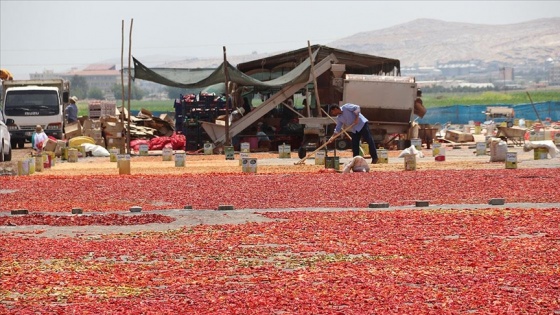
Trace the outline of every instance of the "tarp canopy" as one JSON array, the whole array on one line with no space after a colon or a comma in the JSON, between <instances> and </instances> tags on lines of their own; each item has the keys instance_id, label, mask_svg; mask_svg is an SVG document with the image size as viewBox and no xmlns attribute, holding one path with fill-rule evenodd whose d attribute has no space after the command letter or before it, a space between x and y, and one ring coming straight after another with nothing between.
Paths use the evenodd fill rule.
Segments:
<instances>
[{"instance_id":1,"label":"tarp canopy","mask_svg":"<svg viewBox=\"0 0 560 315\"><path fill-rule=\"evenodd\" d=\"M344 64L346 73L357 74L366 74L387 75L391 73L400 76L400 61L397 59L388 58L349 51L330 47L322 45L309 46L314 53L313 61L317 62L332 54L335 56L339 64ZM272 72L276 69L283 68L291 69L309 57L309 47L305 47L297 50L290 51L280 54L238 64L237 68L244 73L248 73L252 75L261 72Z\"/></svg>"},{"instance_id":2,"label":"tarp canopy","mask_svg":"<svg viewBox=\"0 0 560 315\"><path fill-rule=\"evenodd\" d=\"M133 57L134 67L134 79L140 79L157 83L164 85L187 89L192 88L205 88L209 86L226 82L225 70L227 67L228 81L236 83L239 86L249 86L269 88L280 88L289 85L306 82L309 80L311 63L309 57L283 76L267 81L261 81L245 74L230 64L226 61L215 69L205 68L188 69L182 68L149 68Z\"/></svg>"}]
</instances>

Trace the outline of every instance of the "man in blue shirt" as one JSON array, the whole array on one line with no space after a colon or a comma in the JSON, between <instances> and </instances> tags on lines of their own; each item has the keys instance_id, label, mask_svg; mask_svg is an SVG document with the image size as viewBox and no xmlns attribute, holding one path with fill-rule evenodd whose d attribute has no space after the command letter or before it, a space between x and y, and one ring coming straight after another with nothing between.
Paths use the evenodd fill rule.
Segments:
<instances>
[{"instance_id":1,"label":"man in blue shirt","mask_svg":"<svg viewBox=\"0 0 560 315\"><path fill-rule=\"evenodd\" d=\"M76 96L72 96L69 100L69 103L65 110L66 110L66 114L67 122L69 123L73 123L77 121L78 119L77 114L78 116L78 112L77 103L78 99Z\"/></svg>"},{"instance_id":2,"label":"man in blue shirt","mask_svg":"<svg viewBox=\"0 0 560 315\"><path fill-rule=\"evenodd\" d=\"M332 139L334 139L341 131L344 125L347 128L352 127L348 130L352 140L352 146L353 156L359 156L360 150L360 140L363 138L368 144L370 153L372 160L372 164L376 164L378 162L378 158L375 144L367 123L368 121L366 117L361 114L360 110L360 106L351 103L347 103L341 106L333 105L332 104L329 110L329 114L336 117L337 122Z\"/></svg>"}]
</instances>

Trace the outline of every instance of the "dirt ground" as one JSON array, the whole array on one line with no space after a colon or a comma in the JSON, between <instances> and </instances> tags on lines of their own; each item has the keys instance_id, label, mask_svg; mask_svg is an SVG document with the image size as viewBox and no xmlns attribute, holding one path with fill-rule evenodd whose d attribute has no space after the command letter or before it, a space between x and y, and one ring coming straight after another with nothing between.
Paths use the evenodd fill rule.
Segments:
<instances>
[{"instance_id":1,"label":"dirt ground","mask_svg":"<svg viewBox=\"0 0 560 315\"><path fill-rule=\"evenodd\" d=\"M131 175L140 174L231 173L243 173L239 158L239 152L235 152L235 160L226 160L224 155L186 154L185 167L176 167L174 161L163 161L161 151L155 151L146 156L140 156L132 152L130 171ZM477 155L476 148L476 143L442 143L445 153L445 161L436 161L433 156L432 149L427 149L424 144L422 151L423 157L416 160L416 170L477 169L502 169L506 167L504 162L490 162L490 150L486 149L487 155ZM80 159L75 163L71 163L57 159L54 167L37 172L31 176L60 175L67 176L78 175L119 175L119 170L116 162L111 162L108 157L85 157ZM316 165L316 161L312 155L300 165L297 152L292 151L291 158L279 158L278 152L252 152L249 157L257 159L257 173L286 173L317 172L324 169L325 165ZM535 160L533 150L525 152L522 146L508 145L508 152L517 152L517 168L553 168L560 167L560 157ZM388 163L372 165L371 172L386 171L398 171L405 170L404 159L398 157L401 151L392 150L388 152ZM9 169L13 173L17 172L17 162L33 152L27 143L25 148L13 150L13 157L11 162L0 163L0 170L7 174ZM352 158L351 150L339 151L332 150L328 152L328 157L339 156L340 168ZM475 141L483 141L483 138L479 139Z\"/></svg>"}]
</instances>

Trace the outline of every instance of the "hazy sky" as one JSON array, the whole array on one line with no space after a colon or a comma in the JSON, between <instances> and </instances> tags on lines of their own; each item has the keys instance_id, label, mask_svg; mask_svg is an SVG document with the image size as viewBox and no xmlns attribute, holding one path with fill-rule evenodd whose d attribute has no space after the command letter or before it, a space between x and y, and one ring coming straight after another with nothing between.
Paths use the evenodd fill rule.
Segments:
<instances>
[{"instance_id":1,"label":"hazy sky","mask_svg":"<svg viewBox=\"0 0 560 315\"><path fill-rule=\"evenodd\" d=\"M259 53L270 53L306 47L308 43L326 45L331 42L357 33L382 29L422 18L440 19L444 21L494 25L524 22L536 19L560 16L560 1L265 1L44 1L0 0L0 67L10 70L17 79L29 79L29 74L46 70L67 71L73 67L84 68L87 64L111 61L120 67L123 20L125 27L125 67L128 63L128 45L131 19L133 19L132 34L132 55L141 60L145 57L161 55L160 63L189 58L222 57L224 45L229 56L250 54L255 51ZM400 56L386 56L396 59Z\"/></svg>"}]
</instances>

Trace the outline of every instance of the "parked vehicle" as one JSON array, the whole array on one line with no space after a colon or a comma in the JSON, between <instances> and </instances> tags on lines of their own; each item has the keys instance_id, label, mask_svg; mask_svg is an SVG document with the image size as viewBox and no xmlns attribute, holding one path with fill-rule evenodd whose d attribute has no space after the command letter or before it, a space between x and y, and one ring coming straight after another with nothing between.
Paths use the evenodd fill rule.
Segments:
<instances>
[{"instance_id":1,"label":"parked vehicle","mask_svg":"<svg viewBox=\"0 0 560 315\"><path fill-rule=\"evenodd\" d=\"M12 149L10 133L6 124L5 118L2 110L0 110L0 162L7 161L11 161L12 153L11 151ZM7 119L10 121L11 123L11 119Z\"/></svg>"},{"instance_id":2,"label":"parked vehicle","mask_svg":"<svg viewBox=\"0 0 560 315\"><path fill-rule=\"evenodd\" d=\"M482 113L486 114L486 121L492 121L499 125L505 122L508 128L513 126L514 119L515 113L513 108L497 106L493 106L491 107L487 107L486 111Z\"/></svg>"},{"instance_id":3,"label":"parked vehicle","mask_svg":"<svg viewBox=\"0 0 560 315\"><path fill-rule=\"evenodd\" d=\"M12 148L23 148L26 141L30 141L36 126L40 124L48 135L58 139L63 139L64 117L64 110L69 98L69 82L61 79L49 79L47 80L23 80L3 81L2 107L5 117L7 126L11 136L10 144Z\"/></svg>"}]
</instances>

